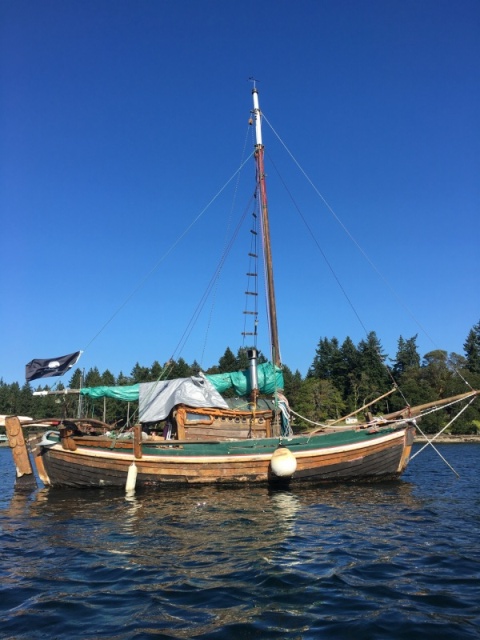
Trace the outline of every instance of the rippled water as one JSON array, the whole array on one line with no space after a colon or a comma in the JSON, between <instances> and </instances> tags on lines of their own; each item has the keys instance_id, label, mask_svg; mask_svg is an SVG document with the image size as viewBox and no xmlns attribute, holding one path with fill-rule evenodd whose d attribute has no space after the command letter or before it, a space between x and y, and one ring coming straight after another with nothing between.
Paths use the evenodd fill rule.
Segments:
<instances>
[{"instance_id":1,"label":"rippled water","mask_svg":"<svg viewBox=\"0 0 480 640\"><path fill-rule=\"evenodd\" d=\"M430 448L414 460L401 481L371 485L332 486L273 493L258 487L228 489L193 487L142 493L130 499L115 491L38 490L31 494L13 492L14 472L9 449L0 449L0 637L18 640L37 638L95 639L166 638L358 638L480 638L480 481L479 477L480 445L439 445L439 449L461 476L457 478Z\"/></svg>"}]
</instances>

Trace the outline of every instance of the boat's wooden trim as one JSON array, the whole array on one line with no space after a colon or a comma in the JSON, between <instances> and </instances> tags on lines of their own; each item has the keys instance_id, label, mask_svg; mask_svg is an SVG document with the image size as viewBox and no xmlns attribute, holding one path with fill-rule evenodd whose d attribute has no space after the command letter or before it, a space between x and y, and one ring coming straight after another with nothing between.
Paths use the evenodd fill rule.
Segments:
<instances>
[{"instance_id":1,"label":"boat's wooden trim","mask_svg":"<svg viewBox=\"0 0 480 640\"><path fill-rule=\"evenodd\" d=\"M142 460L154 462L175 460L176 463L189 464L213 462L223 464L227 464L237 461L245 462L263 460L270 460L275 447L270 447L266 453L233 452L223 455L184 455L178 454L178 448L184 445L173 440L160 443L151 442L143 443L150 447L155 446L159 447L159 453L154 454L142 453ZM297 450L294 441L290 445L292 453L298 458L327 455L353 451L358 451L372 446L372 440L377 444L389 443L394 440L404 439L405 430L401 429L385 435L372 435L372 439L354 443L348 443L335 446L326 444L317 446L313 439L297 445L299 447L309 446L306 450ZM127 460L131 462L133 458L133 453L129 454L112 449L93 449L89 447L81 447L80 437L77 441L77 449L73 452L78 456L104 459ZM56 451L63 449L61 444L54 444L49 450ZM289 448L289 440L283 440L283 444ZM133 446L130 442L130 452ZM163 447L168 447L168 451Z\"/></svg>"},{"instance_id":2,"label":"boat's wooden trim","mask_svg":"<svg viewBox=\"0 0 480 640\"><path fill-rule=\"evenodd\" d=\"M360 442L327 447L320 447L304 444L299 446L309 446L309 450L297 451L292 444L290 449L297 461L297 468L292 479L293 483L300 481L325 481L367 479L398 476L405 460L406 433L414 428L407 428L385 435L374 434L371 439L364 439ZM138 468L137 487L167 482L180 483L218 483L273 482L280 480L272 475L270 464L274 448L270 447L265 453L242 452L217 455L186 455L174 450L157 454L143 453L142 458L134 460ZM74 451L63 449L60 443L44 449L42 456L50 485L67 486L125 486L129 466L134 459L133 451L127 455L124 451L104 450L94 450L80 446Z\"/></svg>"}]
</instances>

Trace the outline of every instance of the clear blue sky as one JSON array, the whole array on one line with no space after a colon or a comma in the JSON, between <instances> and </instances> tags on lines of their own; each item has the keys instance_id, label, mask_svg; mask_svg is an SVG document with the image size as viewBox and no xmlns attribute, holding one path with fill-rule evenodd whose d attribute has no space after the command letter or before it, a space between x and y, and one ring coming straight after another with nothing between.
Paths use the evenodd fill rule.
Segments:
<instances>
[{"instance_id":1,"label":"clear blue sky","mask_svg":"<svg viewBox=\"0 0 480 640\"><path fill-rule=\"evenodd\" d=\"M421 356L435 348L460 353L469 330L480 320L479 251L480 157L480 3L476 0L267 0L263 2L248 0L2 0L0 7L0 205L2 245L0 335L0 376L5 382L24 381L24 365L33 358L50 358L88 347L78 365L129 374L137 361L144 366L170 359L221 255L230 218L237 219L250 195L249 165L232 214L232 189L226 191L164 260L166 253L240 165L251 106L250 75L258 78L262 111L344 225L378 270L374 270L291 162L268 127L264 127L282 358L291 369L307 373L320 337L359 340L374 329L387 353L394 358L399 338L416 335ZM209 368L229 345L235 353L242 340L248 226L239 235L246 247L233 251L220 277L213 306L210 302L180 356ZM358 321L271 166L273 160L362 321ZM117 314L120 307L160 260L158 268Z\"/></svg>"}]
</instances>

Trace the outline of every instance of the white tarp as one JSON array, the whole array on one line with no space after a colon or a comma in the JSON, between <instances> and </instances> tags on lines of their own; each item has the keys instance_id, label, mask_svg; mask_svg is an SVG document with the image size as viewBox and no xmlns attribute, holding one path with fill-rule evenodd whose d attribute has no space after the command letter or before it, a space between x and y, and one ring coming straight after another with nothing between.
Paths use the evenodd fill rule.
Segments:
<instances>
[{"instance_id":1,"label":"white tarp","mask_svg":"<svg viewBox=\"0 0 480 640\"><path fill-rule=\"evenodd\" d=\"M155 422L167 418L172 408L180 403L194 407L205 407L228 408L227 403L208 380L202 375L192 377L149 383L140 383L139 398L139 419L141 423Z\"/></svg>"}]
</instances>

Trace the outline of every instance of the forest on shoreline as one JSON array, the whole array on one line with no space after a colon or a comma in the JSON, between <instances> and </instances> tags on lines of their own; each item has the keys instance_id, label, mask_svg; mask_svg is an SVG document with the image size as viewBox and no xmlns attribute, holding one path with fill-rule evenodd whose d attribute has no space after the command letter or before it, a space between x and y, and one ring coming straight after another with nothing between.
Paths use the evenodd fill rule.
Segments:
<instances>
[{"instance_id":1,"label":"forest on shoreline","mask_svg":"<svg viewBox=\"0 0 480 640\"><path fill-rule=\"evenodd\" d=\"M285 393L293 410L303 418L295 417L296 429L306 428L313 423L337 419L350 413L386 393L395 386L397 391L368 409L375 414L388 413L409 405L415 406L480 388L480 321L469 331L464 344L464 354L449 353L439 349L420 356L416 343L417 335L407 339L399 337L396 357L392 361L384 354L380 340L373 331L356 345L347 337L341 345L336 338L321 338L306 377L283 364ZM0 378L0 414L29 416L37 418L77 416L79 395L33 396L34 391L63 390L62 383L52 383L52 378L48 378L49 384L37 385L34 390L31 384L6 383ZM195 362L190 364L180 358L163 364L156 361L149 367L136 364L129 375L120 374L116 377L108 369L102 373L95 367L84 373L78 368L72 372L68 388L124 385L198 375L201 367ZM125 423L127 411L125 403L117 400L87 400L83 398L82 415L121 425ZM464 411L448 430L453 434L467 434L480 432L480 401L476 401ZM245 348L238 349L236 355L228 346L217 364L203 373L212 374L247 369L248 361ZM426 434L438 431L439 421L438 413L422 418L421 427ZM459 410L457 405L442 412L442 424L447 424ZM130 415L134 417L136 406L129 407ZM260 353L260 361L267 360Z\"/></svg>"}]
</instances>

